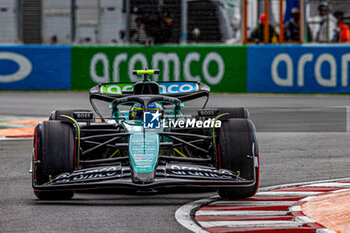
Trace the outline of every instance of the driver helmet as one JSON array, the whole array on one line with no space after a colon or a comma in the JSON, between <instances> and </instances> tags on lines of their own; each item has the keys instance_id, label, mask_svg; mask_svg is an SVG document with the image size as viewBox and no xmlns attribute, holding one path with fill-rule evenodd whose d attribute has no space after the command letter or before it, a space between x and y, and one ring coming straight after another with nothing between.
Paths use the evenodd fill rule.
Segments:
<instances>
[{"instance_id":1,"label":"driver helmet","mask_svg":"<svg viewBox=\"0 0 350 233\"><path fill-rule=\"evenodd\" d=\"M138 120L142 120L143 118L144 107L143 105L139 103L135 103L131 109L130 108L129 119L133 120L137 119ZM152 102L154 103L149 104L147 108L147 111L156 112L156 111L160 111L160 105L158 103Z\"/></svg>"}]
</instances>

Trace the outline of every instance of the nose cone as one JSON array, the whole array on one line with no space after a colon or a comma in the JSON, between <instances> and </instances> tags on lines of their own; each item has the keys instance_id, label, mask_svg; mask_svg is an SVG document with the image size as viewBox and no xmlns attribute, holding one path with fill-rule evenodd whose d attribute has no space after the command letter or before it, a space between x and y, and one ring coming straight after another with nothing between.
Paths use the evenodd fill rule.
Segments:
<instances>
[{"instance_id":1,"label":"nose cone","mask_svg":"<svg viewBox=\"0 0 350 233\"><path fill-rule=\"evenodd\" d=\"M153 171L151 172L145 173L141 173L133 172L132 177L133 182L135 183L144 184L153 183L154 181L155 176L155 172Z\"/></svg>"},{"instance_id":2,"label":"nose cone","mask_svg":"<svg viewBox=\"0 0 350 233\"><path fill-rule=\"evenodd\" d=\"M137 132L131 133L129 140L129 154L130 164L132 168L133 172L132 178L135 183L149 183L154 181L155 172L154 171L158 161L159 149L159 136L157 133L144 131L145 132Z\"/></svg>"}]
</instances>

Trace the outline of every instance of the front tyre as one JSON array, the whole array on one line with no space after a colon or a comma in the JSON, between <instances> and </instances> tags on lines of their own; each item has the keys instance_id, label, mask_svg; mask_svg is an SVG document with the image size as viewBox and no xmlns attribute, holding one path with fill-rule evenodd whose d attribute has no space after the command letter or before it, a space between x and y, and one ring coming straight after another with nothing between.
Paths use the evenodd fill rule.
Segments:
<instances>
[{"instance_id":1,"label":"front tyre","mask_svg":"<svg viewBox=\"0 0 350 233\"><path fill-rule=\"evenodd\" d=\"M35 129L33 162L34 166L33 177L33 185L41 185L50 181L50 179L64 172L71 172L74 170L76 161L76 144L74 134L74 130L71 124L53 120L51 121L45 121L38 124ZM73 198L74 191L44 191L34 190L34 194L40 199L45 200L61 200Z\"/></svg>"},{"instance_id":2,"label":"front tyre","mask_svg":"<svg viewBox=\"0 0 350 233\"><path fill-rule=\"evenodd\" d=\"M236 108L224 107L221 107L217 108L219 111L218 115L225 113L227 113L227 115L220 117L220 120L226 120L231 118L235 118L250 119L250 114L247 108L242 107Z\"/></svg>"},{"instance_id":3,"label":"front tyre","mask_svg":"<svg viewBox=\"0 0 350 233\"><path fill-rule=\"evenodd\" d=\"M247 119L229 119L225 121L222 121L222 124L219 135L218 150L218 168L230 170L239 173L239 176L245 179L250 180L255 179L255 183L251 186L245 187L232 187L218 188L218 193L223 199L245 198L253 196L256 192L258 188L259 178L259 167L258 148L255 133L255 128L253 122Z\"/></svg>"}]
</instances>

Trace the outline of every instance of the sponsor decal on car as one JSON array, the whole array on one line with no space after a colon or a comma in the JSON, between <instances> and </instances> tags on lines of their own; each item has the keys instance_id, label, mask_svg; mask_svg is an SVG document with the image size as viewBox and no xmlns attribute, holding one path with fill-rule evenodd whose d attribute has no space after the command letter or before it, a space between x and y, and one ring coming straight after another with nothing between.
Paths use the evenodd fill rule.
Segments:
<instances>
[{"instance_id":1,"label":"sponsor decal on car","mask_svg":"<svg viewBox=\"0 0 350 233\"><path fill-rule=\"evenodd\" d=\"M61 174L54 178L51 182L54 183L63 183L73 181L82 181L94 179L106 178L119 177L121 172L121 167L119 166L112 166L110 167L106 167L81 171L76 171L72 173L67 173Z\"/></svg>"},{"instance_id":2,"label":"sponsor decal on car","mask_svg":"<svg viewBox=\"0 0 350 233\"><path fill-rule=\"evenodd\" d=\"M198 84L197 83L189 82L168 82L170 83L162 82L158 82L159 86L160 94L174 94L189 93L194 92L199 90ZM119 83L115 84L106 84L101 86L101 92L104 94L112 94L119 95L123 93L124 92L128 92L133 91L134 83Z\"/></svg>"},{"instance_id":3,"label":"sponsor decal on car","mask_svg":"<svg viewBox=\"0 0 350 233\"><path fill-rule=\"evenodd\" d=\"M176 83L160 83L159 85L161 94L172 94L187 93L191 92L198 91L198 84L194 83L178 82L174 82Z\"/></svg>"},{"instance_id":4,"label":"sponsor decal on car","mask_svg":"<svg viewBox=\"0 0 350 233\"><path fill-rule=\"evenodd\" d=\"M134 132L130 134L129 141L129 156L130 164L134 172L143 173L152 172L156 166L158 158L159 150L159 135L154 132L145 131L147 132Z\"/></svg>"},{"instance_id":5,"label":"sponsor decal on car","mask_svg":"<svg viewBox=\"0 0 350 233\"><path fill-rule=\"evenodd\" d=\"M122 94L124 92L129 91L133 91L133 89L134 83L129 83L127 84L121 83L119 84L106 84L101 86L101 93L106 94Z\"/></svg>"},{"instance_id":6,"label":"sponsor decal on car","mask_svg":"<svg viewBox=\"0 0 350 233\"><path fill-rule=\"evenodd\" d=\"M75 119L92 119L94 118L94 114L91 112L74 112L73 115Z\"/></svg>"},{"instance_id":7,"label":"sponsor decal on car","mask_svg":"<svg viewBox=\"0 0 350 233\"><path fill-rule=\"evenodd\" d=\"M142 160L150 160L154 157L152 156L139 156L134 158L137 158L135 159Z\"/></svg>"},{"instance_id":8,"label":"sponsor decal on car","mask_svg":"<svg viewBox=\"0 0 350 233\"><path fill-rule=\"evenodd\" d=\"M215 116L219 115L219 110L217 109L200 109L199 111L198 109L199 116Z\"/></svg>"},{"instance_id":9,"label":"sponsor decal on car","mask_svg":"<svg viewBox=\"0 0 350 233\"><path fill-rule=\"evenodd\" d=\"M228 179L236 178L237 174L225 169L218 169L220 170L213 168L214 169L199 167L201 166L181 165L167 165L166 169L168 174L174 175L185 176L207 177L213 178Z\"/></svg>"}]
</instances>

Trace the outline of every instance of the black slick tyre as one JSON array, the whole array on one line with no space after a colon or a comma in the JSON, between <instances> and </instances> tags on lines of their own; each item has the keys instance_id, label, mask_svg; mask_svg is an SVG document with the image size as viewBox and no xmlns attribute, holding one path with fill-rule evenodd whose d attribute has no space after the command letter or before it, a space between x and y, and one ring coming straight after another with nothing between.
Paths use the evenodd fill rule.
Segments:
<instances>
[{"instance_id":1,"label":"black slick tyre","mask_svg":"<svg viewBox=\"0 0 350 233\"><path fill-rule=\"evenodd\" d=\"M33 185L41 185L48 182L57 175L66 172L71 172L75 169L76 155L76 145L74 134L74 130L71 124L58 121L45 121L38 124L35 129L33 159L34 168L33 171ZM69 199L73 197L75 191L40 191L34 189L34 193L39 199L48 200L55 200Z\"/></svg>"},{"instance_id":2,"label":"black slick tyre","mask_svg":"<svg viewBox=\"0 0 350 233\"><path fill-rule=\"evenodd\" d=\"M248 110L248 109L242 107L238 108L233 108L223 107L221 108L216 108L220 110L219 111L218 115L225 113L228 113L228 115L220 117L220 120L224 120L232 118L237 118L248 119L250 118L250 114Z\"/></svg>"},{"instance_id":3,"label":"black slick tyre","mask_svg":"<svg viewBox=\"0 0 350 233\"><path fill-rule=\"evenodd\" d=\"M232 187L218 188L218 194L225 199L246 198L254 195L258 189L259 177L259 168L258 147L255 135L255 128L253 122L247 119L230 119L222 121L222 125L219 133L218 150L218 168L227 169L239 173L239 177L249 180L255 179L255 183L253 185L246 187Z\"/></svg>"}]
</instances>

